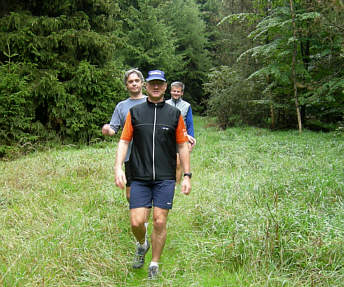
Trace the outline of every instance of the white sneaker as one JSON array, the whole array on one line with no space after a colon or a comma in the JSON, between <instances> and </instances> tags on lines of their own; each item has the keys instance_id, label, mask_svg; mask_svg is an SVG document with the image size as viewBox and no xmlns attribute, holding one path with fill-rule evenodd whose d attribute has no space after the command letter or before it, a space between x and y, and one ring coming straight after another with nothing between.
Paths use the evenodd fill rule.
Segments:
<instances>
[{"instance_id":1,"label":"white sneaker","mask_svg":"<svg viewBox=\"0 0 344 287\"><path fill-rule=\"evenodd\" d=\"M150 266L148 272L148 278L152 280L157 279L159 273L158 270L159 272L159 267L157 266Z\"/></svg>"}]
</instances>

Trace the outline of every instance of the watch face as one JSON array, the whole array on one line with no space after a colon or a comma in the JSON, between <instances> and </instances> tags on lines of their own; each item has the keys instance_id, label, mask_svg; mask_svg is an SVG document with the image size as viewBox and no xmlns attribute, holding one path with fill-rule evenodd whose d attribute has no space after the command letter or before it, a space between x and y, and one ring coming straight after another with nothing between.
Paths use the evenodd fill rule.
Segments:
<instances>
[{"instance_id":1,"label":"watch face","mask_svg":"<svg viewBox=\"0 0 344 287\"><path fill-rule=\"evenodd\" d=\"M188 176L191 180L192 174L193 173L184 173L184 176Z\"/></svg>"}]
</instances>

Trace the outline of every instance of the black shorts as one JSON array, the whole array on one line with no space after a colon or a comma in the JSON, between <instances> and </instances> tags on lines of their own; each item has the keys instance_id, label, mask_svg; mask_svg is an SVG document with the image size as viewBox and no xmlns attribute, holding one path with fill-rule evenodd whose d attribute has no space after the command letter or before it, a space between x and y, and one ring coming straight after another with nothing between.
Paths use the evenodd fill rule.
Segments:
<instances>
[{"instance_id":1,"label":"black shorts","mask_svg":"<svg viewBox=\"0 0 344 287\"><path fill-rule=\"evenodd\" d=\"M152 206L157 207L164 209L172 209L175 187L175 180L151 181L139 181L133 180L132 183L130 193L130 209L144 207L151 208Z\"/></svg>"},{"instance_id":2,"label":"black shorts","mask_svg":"<svg viewBox=\"0 0 344 287\"><path fill-rule=\"evenodd\" d=\"M127 181L126 186L129 187L131 186L132 176L132 174L129 162L128 160L126 163L125 161L125 173L126 179Z\"/></svg>"}]
</instances>

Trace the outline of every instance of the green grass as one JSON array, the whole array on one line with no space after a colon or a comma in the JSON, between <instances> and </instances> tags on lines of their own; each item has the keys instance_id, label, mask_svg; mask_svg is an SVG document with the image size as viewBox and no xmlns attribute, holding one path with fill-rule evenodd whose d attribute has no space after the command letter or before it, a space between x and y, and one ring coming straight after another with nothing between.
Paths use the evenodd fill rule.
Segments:
<instances>
[{"instance_id":1,"label":"green grass","mask_svg":"<svg viewBox=\"0 0 344 287\"><path fill-rule=\"evenodd\" d=\"M225 131L219 131L212 127L206 129L209 119L195 117L195 127L198 143L192 154L193 190L189 196L182 195L177 188L173 209L169 215L167 240L161 263L162 277L154 283L146 280L148 263L140 270L132 270L131 261L134 249L134 241L129 227L128 208L124 192L114 186L113 167L117 140L80 149L68 147L39 152L12 161L0 162L0 286L344 286L344 194L344 138L332 133L315 133L307 131L300 135L295 131L272 132L268 130L253 128L231 128ZM147 256L147 263L151 257L150 252Z\"/></svg>"}]
</instances>

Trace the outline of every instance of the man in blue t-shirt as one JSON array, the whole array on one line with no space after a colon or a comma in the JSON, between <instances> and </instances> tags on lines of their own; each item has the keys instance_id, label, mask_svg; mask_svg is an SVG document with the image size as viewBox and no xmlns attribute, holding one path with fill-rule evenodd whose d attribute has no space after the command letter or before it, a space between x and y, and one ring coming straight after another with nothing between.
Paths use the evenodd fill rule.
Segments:
<instances>
[{"instance_id":1,"label":"man in blue t-shirt","mask_svg":"<svg viewBox=\"0 0 344 287\"><path fill-rule=\"evenodd\" d=\"M135 69L130 69L125 73L124 78L124 82L126 86L129 93L129 98L123 101L119 102L116 106L109 124L105 124L102 128L102 135L113 136L118 132L120 128L123 128L129 109L134 106L141 103L145 102L147 97L142 94L142 89L144 82L144 78L142 74L139 70ZM125 172L127 180L126 187L126 197L129 203L130 194L131 176L131 171L128 163L130 155L131 150L131 146L130 144L125 160Z\"/></svg>"},{"instance_id":2,"label":"man in blue t-shirt","mask_svg":"<svg viewBox=\"0 0 344 287\"><path fill-rule=\"evenodd\" d=\"M190 152L191 152L196 143L196 139L194 137L194 129L192 113L191 105L187 102L182 99L184 93L185 85L181 82L171 82L171 88L170 92L171 94L171 98L165 102L177 108L180 110L184 120L187 131L189 142L189 148ZM182 168L180 164L179 154L177 154L176 180L177 183L180 183L182 176Z\"/></svg>"}]
</instances>

